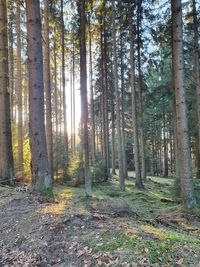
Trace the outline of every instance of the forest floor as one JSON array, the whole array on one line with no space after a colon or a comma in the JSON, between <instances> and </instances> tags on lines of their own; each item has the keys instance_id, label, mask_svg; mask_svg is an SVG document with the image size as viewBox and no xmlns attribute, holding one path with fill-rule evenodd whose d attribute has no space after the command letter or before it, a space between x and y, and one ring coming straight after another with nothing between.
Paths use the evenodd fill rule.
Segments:
<instances>
[{"instance_id":1,"label":"forest floor","mask_svg":"<svg viewBox=\"0 0 200 267\"><path fill-rule=\"evenodd\" d=\"M92 199L84 198L84 187L72 187L59 183L54 186L54 198L18 192L4 187L0 187L0 266L21 266L25 267L44 266L64 267L71 266L151 266L200 266L200 204L197 209L190 210L184 209L179 200L173 198L173 180L169 179L150 177L144 191L138 191L134 189L134 183L133 179L126 181L126 192L120 192L118 188L118 182L114 179L103 184L95 185ZM200 199L200 181L196 181L195 186Z\"/></svg>"}]
</instances>

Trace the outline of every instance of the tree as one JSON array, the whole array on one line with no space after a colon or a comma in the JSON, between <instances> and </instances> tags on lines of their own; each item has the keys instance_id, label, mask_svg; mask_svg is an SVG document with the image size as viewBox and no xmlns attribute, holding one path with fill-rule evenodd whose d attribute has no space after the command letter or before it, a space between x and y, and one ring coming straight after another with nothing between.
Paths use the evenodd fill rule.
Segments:
<instances>
[{"instance_id":1,"label":"tree","mask_svg":"<svg viewBox=\"0 0 200 267\"><path fill-rule=\"evenodd\" d=\"M7 25L7 10L6 1L0 1L0 30L1 28L0 35L0 154L1 152L0 160L0 182L7 184L14 185L14 178L13 159L12 146L11 129L10 106L10 97L8 89L9 82L8 75L8 48Z\"/></svg>"},{"instance_id":2,"label":"tree","mask_svg":"<svg viewBox=\"0 0 200 267\"><path fill-rule=\"evenodd\" d=\"M194 65L195 81L196 93L197 109L198 127L198 154L200 154L200 77L199 70L200 72L199 61L200 54L199 51L199 40L198 25L197 14L196 5L196 1L194 0L192 1L193 9L193 18L194 36ZM200 178L200 170L199 168L197 171L198 178ZM200 165L199 163L197 165L200 169Z\"/></svg>"},{"instance_id":3,"label":"tree","mask_svg":"<svg viewBox=\"0 0 200 267\"><path fill-rule=\"evenodd\" d=\"M22 93L22 75L21 56L21 9L19 1L17 3L17 93L18 113L18 167L19 171L22 171L23 169L23 119L22 100L23 102Z\"/></svg>"},{"instance_id":4,"label":"tree","mask_svg":"<svg viewBox=\"0 0 200 267\"><path fill-rule=\"evenodd\" d=\"M106 23L105 19L106 13L106 2L107 1L103 0L100 7L101 8L100 23L100 47L101 61L100 59L101 65L100 69L101 75L101 105L102 127L102 144L104 168L104 179L107 180L108 178L109 170L108 172L109 162L109 145L108 124L108 103L107 98L108 92L107 71L107 46L106 27Z\"/></svg>"},{"instance_id":5,"label":"tree","mask_svg":"<svg viewBox=\"0 0 200 267\"><path fill-rule=\"evenodd\" d=\"M67 127L67 123L66 108L67 110L66 103L66 94L65 89L66 91L65 82L65 27L64 23L63 6L63 0L61 0L61 37L62 55L62 77L63 95L63 108L64 126L64 154L63 169L65 178L67 174L65 165L68 164L68 138Z\"/></svg>"},{"instance_id":6,"label":"tree","mask_svg":"<svg viewBox=\"0 0 200 267\"><path fill-rule=\"evenodd\" d=\"M11 2L10 2L10 6L8 6L8 9L10 9L10 13L8 17L9 17L8 28L9 50L8 55L9 53L9 82L10 94L10 98L11 122L13 122L14 118L14 55L13 50L14 52L13 35L14 15L13 7L13 3Z\"/></svg>"},{"instance_id":7,"label":"tree","mask_svg":"<svg viewBox=\"0 0 200 267\"><path fill-rule=\"evenodd\" d=\"M50 66L49 37L49 2L48 0L44 0L44 41L45 39L44 46L44 81L45 101L46 111L45 115L46 121L46 140L47 144L48 160L52 179L53 177L53 147L52 126L52 114L51 93L50 72Z\"/></svg>"},{"instance_id":8,"label":"tree","mask_svg":"<svg viewBox=\"0 0 200 267\"><path fill-rule=\"evenodd\" d=\"M112 24L113 30L112 28L113 47L113 51L114 71L114 88L115 92L116 110L116 121L117 131L118 151L118 158L119 170L120 190L123 191L125 190L125 183L123 167L123 159L122 144L121 125L120 120L121 122L120 115L120 104L119 95L118 80L118 76L117 57L116 36L116 32L115 17L116 19L115 11L116 13L115 6L115 2L116 1L112 0L112 20L113 26Z\"/></svg>"},{"instance_id":9,"label":"tree","mask_svg":"<svg viewBox=\"0 0 200 267\"><path fill-rule=\"evenodd\" d=\"M130 53L131 73L131 98L132 104L131 102L132 110L133 130L134 153L135 170L136 174L136 185L135 183L136 188L141 189L143 188L140 166L139 148L138 131L138 123L136 107L136 101L135 82L135 72L134 53L133 34L133 29L131 15L131 7L129 3L129 12L128 16L129 22L129 31L130 49Z\"/></svg>"},{"instance_id":10,"label":"tree","mask_svg":"<svg viewBox=\"0 0 200 267\"><path fill-rule=\"evenodd\" d=\"M18 114L18 167L19 171L22 171L23 169L23 121L22 116L23 112L22 107L22 79L21 60L21 9L19 1L17 3L17 94Z\"/></svg>"},{"instance_id":11,"label":"tree","mask_svg":"<svg viewBox=\"0 0 200 267\"><path fill-rule=\"evenodd\" d=\"M126 98L125 91L125 82L124 75L125 71L124 66L124 40L123 23L124 25L123 16L123 4L121 0L120 3L120 12L121 16L120 21L120 57L121 81L121 113L122 117L121 121L122 127L122 142L123 160L123 169L124 177L128 177L127 167L126 148L125 128L125 96Z\"/></svg>"},{"instance_id":12,"label":"tree","mask_svg":"<svg viewBox=\"0 0 200 267\"><path fill-rule=\"evenodd\" d=\"M90 0L90 11L88 19L89 35L89 64L90 82L90 118L91 136L91 145L92 159L92 163L94 167L96 155L95 138L95 130L94 111L94 97L93 78L93 71L92 52L92 30L91 19L93 11L92 0Z\"/></svg>"},{"instance_id":13,"label":"tree","mask_svg":"<svg viewBox=\"0 0 200 267\"><path fill-rule=\"evenodd\" d=\"M178 163L179 169L181 188L181 194L183 201L188 207L192 207L196 205L196 200L194 194L194 190L192 180L192 176L190 160L190 153L188 133L187 117L186 104L186 98L184 84L183 54L183 41L182 18L182 5L181 0L171 0L172 18L172 33L173 41L172 45L173 51L173 56L172 60L173 68L173 74L175 95L176 105L176 113L177 135Z\"/></svg>"},{"instance_id":14,"label":"tree","mask_svg":"<svg viewBox=\"0 0 200 267\"><path fill-rule=\"evenodd\" d=\"M51 186L52 181L50 172L49 168L47 152L45 133L44 112L44 97L43 74L43 64L42 45L41 26L40 9L39 0L26 0L27 29L28 55L29 84L29 116L30 138L31 160L32 186L36 190L42 190Z\"/></svg>"},{"instance_id":15,"label":"tree","mask_svg":"<svg viewBox=\"0 0 200 267\"><path fill-rule=\"evenodd\" d=\"M80 0L79 13L80 11L80 79L81 101L81 139L83 152L84 168L85 184L85 188L86 196L89 197L92 195L91 182L91 180L89 168L89 148L88 127L88 110L87 89L87 72L86 51L86 13L85 8L86 10L85 0Z\"/></svg>"},{"instance_id":16,"label":"tree","mask_svg":"<svg viewBox=\"0 0 200 267\"><path fill-rule=\"evenodd\" d=\"M144 183L145 181L146 183L146 168L145 149L145 140L143 126L143 82L142 77L141 58L141 35L140 30L141 32L142 6L142 0L138 0L137 3L137 30L136 28L137 34L137 52L138 72L138 98L139 106L138 110L139 116L139 128L140 140L140 144L141 168L141 177Z\"/></svg>"}]
</instances>

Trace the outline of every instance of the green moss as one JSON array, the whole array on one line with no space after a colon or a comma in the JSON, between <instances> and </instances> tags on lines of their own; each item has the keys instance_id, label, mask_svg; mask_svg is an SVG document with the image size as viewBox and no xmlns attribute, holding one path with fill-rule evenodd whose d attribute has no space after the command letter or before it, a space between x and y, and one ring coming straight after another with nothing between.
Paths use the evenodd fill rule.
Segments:
<instances>
[{"instance_id":1,"label":"green moss","mask_svg":"<svg viewBox=\"0 0 200 267\"><path fill-rule=\"evenodd\" d=\"M54 198L54 194L53 189L54 188L50 187L45 189L42 191L43 194L50 198Z\"/></svg>"},{"instance_id":2,"label":"green moss","mask_svg":"<svg viewBox=\"0 0 200 267\"><path fill-rule=\"evenodd\" d=\"M127 181L128 185L125 192L120 192L118 181L114 180L109 181L102 184L97 184L93 186L93 198L88 201L85 197L84 186L74 187L69 187L72 193L73 203L75 202L76 208L86 210L86 204L97 205L99 200L114 201L122 200L128 204L128 206L140 216L138 222L128 218L121 218L119 222L120 230L111 229L110 226L108 231L97 233L96 230L89 233L81 233L81 241L90 248L95 253L111 252L114 256L119 248L128 260L130 258L138 263L140 260L138 255L143 256L152 265L157 263L161 266L176 266L180 252L184 260L185 266L189 266L189 260L195 265L198 259L192 256L194 251L199 256L200 250L199 232L194 232L189 230L189 222L184 225L184 221L175 227L167 227L161 224L157 228L155 217L160 214L166 215L175 212L175 214L183 212L189 216L195 215L197 219L200 211L199 205L194 209L187 210L180 205L174 202L174 197L172 193L173 183L173 179L164 179L154 178L146 185L146 190L142 191L134 190L134 181ZM163 202L161 199L169 200L169 202ZM144 232L144 225L148 226ZM136 228L136 234L132 230ZM197 190L198 193L198 185Z\"/></svg>"},{"instance_id":3,"label":"green moss","mask_svg":"<svg viewBox=\"0 0 200 267\"><path fill-rule=\"evenodd\" d=\"M87 236L84 241L88 246L94 250L94 252L113 252L117 250L118 248L129 249L131 250L135 248L137 244L137 237L130 237L125 234L120 232L114 233L113 234L105 232L97 239L92 238Z\"/></svg>"},{"instance_id":4,"label":"green moss","mask_svg":"<svg viewBox=\"0 0 200 267\"><path fill-rule=\"evenodd\" d=\"M158 263L159 259L158 259L160 255L159 254L157 251L158 250L151 250L151 252L149 254L149 259L152 264Z\"/></svg>"}]
</instances>

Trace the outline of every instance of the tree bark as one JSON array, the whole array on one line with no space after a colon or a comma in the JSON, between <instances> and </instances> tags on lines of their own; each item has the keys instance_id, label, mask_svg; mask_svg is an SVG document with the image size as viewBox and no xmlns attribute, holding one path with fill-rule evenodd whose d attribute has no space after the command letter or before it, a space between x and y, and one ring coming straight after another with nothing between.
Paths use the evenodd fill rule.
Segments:
<instances>
[{"instance_id":1,"label":"tree bark","mask_svg":"<svg viewBox=\"0 0 200 267\"><path fill-rule=\"evenodd\" d=\"M43 74L43 66L42 43L41 26L40 9L39 0L26 0L27 29L28 57L29 83L29 115L30 137L31 158L31 162L32 184L34 189L40 191L46 188L50 187L52 182L48 162L47 150L46 143L45 133L44 112L44 97Z\"/></svg>"},{"instance_id":2,"label":"tree bark","mask_svg":"<svg viewBox=\"0 0 200 267\"><path fill-rule=\"evenodd\" d=\"M163 135L164 141L163 139L164 151L164 177L168 177L169 168L168 167L168 139L166 135L166 121L165 106L165 102L162 104L164 105L163 120Z\"/></svg>"},{"instance_id":3,"label":"tree bark","mask_svg":"<svg viewBox=\"0 0 200 267\"><path fill-rule=\"evenodd\" d=\"M92 1L90 1L91 7L91 8L88 21L89 31L89 64L90 82L90 119L91 137L91 145L92 163L93 167L95 164L96 153L95 144L95 129L94 110L94 97L93 78L93 69L92 50L92 33L91 18L93 10L92 9Z\"/></svg>"},{"instance_id":4,"label":"tree bark","mask_svg":"<svg viewBox=\"0 0 200 267\"><path fill-rule=\"evenodd\" d=\"M86 51L86 13L85 8L86 10L85 0L81 0L80 3L80 76L81 98L81 118L82 140L83 156L84 164L85 187L86 196L88 197L92 196L91 181L89 166L89 150L88 129L88 109L87 88L87 72Z\"/></svg>"},{"instance_id":5,"label":"tree bark","mask_svg":"<svg viewBox=\"0 0 200 267\"><path fill-rule=\"evenodd\" d=\"M124 177L127 178L128 176L127 168L126 153L126 147L125 130L125 119L124 104L125 100L124 91L125 91L124 84L124 76L123 55L121 50L121 105L122 121L121 119L122 127L122 142L123 160L123 169Z\"/></svg>"},{"instance_id":6,"label":"tree bark","mask_svg":"<svg viewBox=\"0 0 200 267\"><path fill-rule=\"evenodd\" d=\"M53 179L53 144L52 123L52 111L51 96L51 92L50 71L50 62L49 41L49 2L48 0L44 0L44 51L44 81L45 101L46 111L45 115L46 119L46 136L47 148L49 165L52 179Z\"/></svg>"},{"instance_id":7,"label":"tree bark","mask_svg":"<svg viewBox=\"0 0 200 267\"><path fill-rule=\"evenodd\" d=\"M73 154L76 154L76 115L75 117L76 109L75 92L75 43L73 38L73 57L72 78L72 85L73 101L73 111L72 109L73 113Z\"/></svg>"},{"instance_id":8,"label":"tree bark","mask_svg":"<svg viewBox=\"0 0 200 267\"><path fill-rule=\"evenodd\" d=\"M64 127L64 159L63 166L64 176L65 178L67 174L68 156L68 141L67 122L67 115L66 110L67 112L66 99L66 95L65 76L65 27L64 23L63 6L63 0L61 0L61 12L62 30L61 38L62 52L62 78L63 96L63 109Z\"/></svg>"},{"instance_id":9,"label":"tree bark","mask_svg":"<svg viewBox=\"0 0 200 267\"><path fill-rule=\"evenodd\" d=\"M125 191L125 179L123 171L123 162L122 143L121 127L120 118L120 106L119 95L118 80L118 76L117 57L116 36L116 29L115 16L116 18L115 11L115 2L116 1L112 0L112 19L113 27L112 31L113 45L113 49L114 69L114 88L115 92L116 108L116 120L117 132L118 150L118 154L119 172L120 190L123 191Z\"/></svg>"},{"instance_id":10,"label":"tree bark","mask_svg":"<svg viewBox=\"0 0 200 267\"><path fill-rule=\"evenodd\" d=\"M178 162L180 178L181 186L181 194L183 202L188 206L186 207L192 207L196 205L196 200L194 195L194 191L192 179L191 165L190 154L189 142L188 131L187 119L186 102L186 95L184 85L184 80L183 57L183 40L182 17L182 5L181 0L171 0L172 18L172 23L173 41L172 45L173 51L173 56L172 60L173 64L173 70L175 91L176 109L177 140L178 154Z\"/></svg>"},{"instance_id":11,"label":"tree bark","mask_svg":"<svg viewBox=\"0 0 200 267\"><path fill-rule=\"evenodd\" d=\"M10 106L10 95L8 89L9 84L8 73L8 47L7 24L7 10L6 1L0 1L0 60L0 117L0 149L1 153L0 160L0 183L6 183L4 184L14 185L14 172L13 161L12 144L11 129Z\"/></svg>"},{"instance_id":12,"label":"tree bark","mask_svg":"<svg viewBox=\"0 0 200 267\"><path fill-rule=\"evenodd\" d=\"M107 48L106 44L107 40L106 37L105 12L106 12L105 7L106 2L107 1L103 0L101 4L102 4L101 8L100 35L101 56L101 105L102 125L102 140L103 156L104 168L105 166L104 173L104 179L107 180L108 178L109 170L108 172L109 160L109 147L108 126L108 114L107 93L107 56L106 58L107 54L106 48Z\"/></svg>"},{"instance_id":13,"label":"tree bark","mask_svg":"<svg viewBox=\"0 0 200 267\"><path fill-rule=\"evenodd\" d=\"M199 50L199 42L198 23L196 6L196 1L194 0L192 1L193 5L193 20L194 34L194 52L195 50L194 59L194 66L195 80L196 94L197 98L196 99L197 103L197 108L198 126L198 141L199 139L198 148L198 152L197 152L199 155L198 157L200 157L200 75L199 59L200 55ZM198 169L197 172L197 177L200 178L200 164L197 164Z\"/></svg>"},{"instance_id":14,"label":"tree bark","mask_svg":"<svg viewBox=\"0 0 200 267\"><path fill-rule=\"evenodd\" d=\"M143 94L142 96L143 88L142 72L141 63L141 39L140 35L141 21L141 8L142 0L138 0L137 3L137 49L138 69L138 103L139 109L138 107L139 121L139 125L140 143L140 147L141 167L141 177L143 181L143 182L147 182L146 175L146 171L145 144L145 139L143 127Z\"/></svg>"},{"instance_id":15,"label":"tree bark","mask_svg":"<svg viewBox=\"0 0 200 267\"><path fill-rule=\"evenodd\" d=\"M13 50L14 52L13 43L13 15L14 17L13 10L13 3L10 3L10 8L9 25L9 61L9 79L10 97L10 110L11 110L10 114L11 118L11 122L15 121L14 120L14 55Z\"/></svg>"},{"instance_id":16,"label":"tree bark","mask_svg":"<svg viewBox=\"0 0 200 267\"><path fill-rule=\"evenodd\" d=\"M17 94L18 114L18 170L21 171L23 170L23 120L22 116L23 112L22 107L22 79L21 60L21 8L19 2L17 2Z\"/></svg>"},{"instance_id":17,"label":"tree bark","mask_svg":"<svg viewBox=\"0 0 200 267\"><path fill-rule=\"evenodd\" d=\"M135 82L135 69L134 56L134 52L133 33L133 29L131 15L131 8L129 3L128 20L129 18L129 30L130 50L130 54L131 74L131 87L132 113L133 127L133 131L134 151L134 159L135 165L136 181L136 185L135 183L136 188L141 189L145 188L144 187L142 182L140 166L139 148L138 131L138 127L136 111L136 101Z\"/></svg>"}]
</instances>

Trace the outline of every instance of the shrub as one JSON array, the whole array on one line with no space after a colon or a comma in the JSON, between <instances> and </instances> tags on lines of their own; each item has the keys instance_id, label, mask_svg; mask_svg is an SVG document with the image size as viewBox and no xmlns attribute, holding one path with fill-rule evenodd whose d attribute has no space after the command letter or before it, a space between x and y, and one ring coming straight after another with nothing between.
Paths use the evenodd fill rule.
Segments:
<instances>
[{"instance_id":1,"label":"shrub","mask_svg":"<svg viewBox=\"0 0 200 267\"><path fill-rule=\"evenodd\" d=\"M92 181L99 183L99 182L103 182L107 180L109 175L111 174L107 173L106 175L106 170L104 162L102 160L97 162L96 163L91 169L91 175Z\"/></svg>"},{"instance_id":2,"label":"shrub","mask_svg":"<svg viewBox=\"0 0 200 267\"><path fill-rule=\"evenodd\" d=\"M81 155L75 155L71 160L71 161L68 168L68 175L71 180L73 185L76 186L77 186L84 183L84 174L83 161L80 156Z\"/></svg>"}]
</instances>

